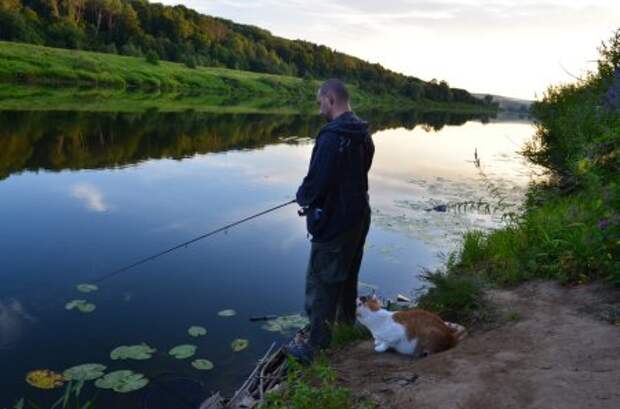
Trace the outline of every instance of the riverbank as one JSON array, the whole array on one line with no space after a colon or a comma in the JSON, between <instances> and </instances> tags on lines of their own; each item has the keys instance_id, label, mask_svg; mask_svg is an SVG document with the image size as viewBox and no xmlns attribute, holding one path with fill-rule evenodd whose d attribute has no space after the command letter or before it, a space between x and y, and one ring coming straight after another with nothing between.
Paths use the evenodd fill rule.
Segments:
<instances>
[{"instance_id":1,"label":"riverbank","mask_svg":"<svg viewBox=\"0 0 620 409\"><path fill-rule=\"evenodd\" d=\"M317 80L212 67L189 67L183 64L164 61L150 62L142 58L92 52L70 50L0 41L0 109L34 110L41 109L70 110L143 111L155 107L162 110L174 110L199 109L214 112L251 112L290 113L311 112L315 110L315 93L320 84ZM429 111L444 111L470 113L497 113L496 107L448 102L444 103L422 99L418 101L394 94L371 94L352 85L352 98L354 109L415 109Z\"/></svg>"},{"instance_id":2,"label":"riverbank","mask_svg":"<svg viewBox=\"0 0 620 409\"><path fill-rule=\"evenodd\" d=\"M405 409L414 408L475 409L559 407L569 409L592 407L610 409L620 407L620 392L617 387L620 380L620 327L609 324L609 312L620 307L620 293L597 284L568 289L553 282L536 281L508 290L502 289L486 291L487 300L495 312L493 323L477 329L453 349L417 361L392 353L374 353L371 341L359 342L340 350L331 357L331 366L340 387L350 391L354 405L372 401L375 408Z\"/></svg>"},{"instance_id":3,"label":"riverbank","mask_svg":"<svg viewBox=\"0 0 620 409\"><path fill-rule=\"evenodd\" d=\"M615 409L620 403L617 386L620 381L620 363L617 359L620 341L620 185L617 178L620 166L620 30L602 49L598 70L577 83L550 88L542 100L534 104L533 112L538 122L537 134L523 150L524 157L547 170L545 182L531 185L523 212L505 214L506 227L489 232L471 231L465 234L461 250L448 258L445 268L423 275L430 289L417 300L419 307L436 312L445 320L464 324L474 333L453 350L415 362L394 354L374 354L368 341L329 354L329 363L320 364L339 383L335 393L333 385L311 389L315 394L340 399L340 407L433 408L557 407L580 408L588 406ZM500 208L505 199L496 193L492 208ZM296 389L302 391L310 385L303 384ZM527 282L541 279L553 282ZM297 396L289 392L290 402ZM490 323L498 326L489 330Z\"/></svg>"}]
</instances>

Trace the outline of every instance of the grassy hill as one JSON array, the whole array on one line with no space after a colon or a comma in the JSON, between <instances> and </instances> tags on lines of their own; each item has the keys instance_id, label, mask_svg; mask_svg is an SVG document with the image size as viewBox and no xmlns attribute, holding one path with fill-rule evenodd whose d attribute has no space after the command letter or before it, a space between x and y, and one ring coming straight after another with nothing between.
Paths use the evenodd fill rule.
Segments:
<instances>
[{"instance_id":1,"label":"grassy hill","mask_svg":"<svg viewBox=\"0 0 620 409\"><path fill-rule=\"evenodd\" d=\"M0 109L19 109L25 107L65 107L69 109L79 109L83 102L77 95L100 107L104 103L106 110L115 109L117 104L129 104L135 109L163 106L191 109L200 106L234 106L242 103L257 112L264 108L271 111L301 111L314 109L315 94L320 82L316 80L214 67L202 67L190 68L184 64L162 61L151 63L144 58L122 56L110 54L53 48L26 44L0 41L0 83L5 83L0 88ZM377 95L352 85L353 104L356 109L387 108L415 108L425 110L450 110L464 112L489 112L489 107L462 103L410 99L398 94L385 93ZM23 85L46 86L46 90L24 88ZM66 91L67 86L80 87L79 91ZM92 96L103 96L103 100L98 100ZM56 86L58 90L53 90L48 86Z\"/></svg>"}]
</instances>

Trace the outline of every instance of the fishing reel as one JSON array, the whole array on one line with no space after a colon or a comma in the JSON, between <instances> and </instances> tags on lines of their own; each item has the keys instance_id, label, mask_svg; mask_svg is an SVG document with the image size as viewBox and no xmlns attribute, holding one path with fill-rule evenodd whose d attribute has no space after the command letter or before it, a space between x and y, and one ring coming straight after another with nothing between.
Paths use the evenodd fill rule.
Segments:
<instances>
[{"instance_id":1,"label":"fishing reel","mask_svg":"<svg viewBox=\"0 0 620 409\"><path fill-rule=\"evenodd\" d=\"M302 207L297 211L298 215L298 216L303 217L307 216L308 213L310 209L309 206L304 206L306 207Z\"/></svg>"}]
</instances>

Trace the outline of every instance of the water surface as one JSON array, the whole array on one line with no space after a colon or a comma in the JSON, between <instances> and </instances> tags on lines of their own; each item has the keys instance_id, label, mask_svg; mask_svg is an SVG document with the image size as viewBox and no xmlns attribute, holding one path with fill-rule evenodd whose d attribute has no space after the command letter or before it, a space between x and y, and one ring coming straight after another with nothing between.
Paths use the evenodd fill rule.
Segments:
<instances>
[{"instance_id":1,"label":"water surface","mask_svg":"<svg viewBox=\"0 0 620 409\"><path fill-rule=\"evenodd\" d=\"M164 113L0 112L0 363L0 408L23 396L43 404L56 400L61 391L39 391L26 384L23 377L32 369L47 368L59 371L80 363L97 362L108 366L108 370L129 369L146 374L154 386L170 378L198 381L205 394L216 389L230 394L273 341L282 342L287 336L266 331L248 319L252 316L300 313L303 305L303 285L309 245L303 222L293 205L102 282L98 292L85 295L74 290L77 283L87 282L135 260L251 214L291 199L305 173L315 134L323 123L319 117L196 113ZM416 277L422 268L433 268L441 264L441 254L456 249L465 228L491 228L501 223L501 212L489 214L483 210L453 211L457 202L474 201L497 204L498 194L489 194L489 183L506 200L504 211L517 210L532 172L516 153L534 131L530 123L498 122L445 113L373 113L365 115L373 124L376 155L370 179L373 220L360 277L362 281L378 287L381 295L411 294L422 285ZM102 407L143 408L151 393L149 389L128 394L99 393L98 401ZM159 350L149 361L112 361L108 355L114 347L145 342ZM166 354L171 347L188 342L198 346L197 357L213 360L216 369L202 373L191 367L190 360L176 360ZM66 301L83 297L97 305L90 315L64 309ZM229 343L236 338L247 338L251 344L247 350L233 354ZM194 324L206 327L208 335L195 339L188 336L187 329ZM218 316L217 311L234 308L238 315L227 319ZM448 213L425 210L441 204L450 204ZM88 385L82 396L92 396L94 388ZM475 167L474 151L481 163ZM174 407L185 407L181 400Z\"/></svg>"}]
</instances>

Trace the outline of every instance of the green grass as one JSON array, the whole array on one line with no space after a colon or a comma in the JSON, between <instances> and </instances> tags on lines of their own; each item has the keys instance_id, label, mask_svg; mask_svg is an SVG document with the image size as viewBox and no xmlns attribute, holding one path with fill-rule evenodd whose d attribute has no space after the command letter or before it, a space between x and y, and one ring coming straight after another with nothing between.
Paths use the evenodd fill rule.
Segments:
<instances>
[{"instance_id":1,"label":"green grass","mask_svg":"<svg viewBox=\"0 0 620 409\"><path fill-rule=\"evenodd\" d=\"M0 79L9 82L30 83L56 85L72 84L95 85L125 88L140 88L167 89L190 88L198 87L209 90L223 92L229 91L233 88L249 92L258 93L270 92L274 87L282 87L287 89L292 86L298 87L302 80L292 77L280 76L219 68L210 68L204 67L193 69L181 64L162 61L155 65L140 58L92 52L52 48L20 43L0 42Z\"/></svg>"},{"instance_id":2,"label":"green grass","mask_svg":"<svg viewBox=\"0 0 620 409\"><path fill-rule=\"evenodd\" d=\"M326 409L373 409L376 405L369 401L360 402L356 400L348 389L338 386L336 372L330 367L328 359L324 356L319 356L309 367L304 367L290 358L288 364L288 372L286 386L283 390L269 393L259 409L313 409L317 408Z\"/></svg>"},{"instance_id":3,"label":"green grass","mask_svg":"<svg viewBox=\"0 0 620 409\"><path fill-rule=\"evenodd\" d=\"M345 324L335 324L332 328L332 337L330 347L332 349L338 349L358 341L372 338L371 337L371 333L364 327Z\"/></svg>"},{"instance_id":4,"label":"green grass","mask_svg":"<svg viewBox=\"0 0 620 409\"><path fill-rule=\"evenodd\" d=\"M249 108L254 112L268 111L307 112L315 110L315 93L321 81L213 67L202 67L190 68L183 64L164 61L153 64L142 58L83 51L52 48L27 44L0 41L0 84L5 84L0 93L0 109L42 109L51 107L55 109L130 110L138 110L160 103L163 109L189 109L201 106L207 106L214 110L224 105L231 105L240 108ZM418 101L387 93L379 95L369 93L353 86L351 90L354 109L371 109L414 108L426 111L493 113L495 109L482 106L457 103L441 103L425 100ZM70 95L75 91L65 91L62 87L82 87L73 100ZM27 91L22 85L39 86L33 91ZM34 94L32 98L25 98L29 93Z\"/></svg>"}]
</instances>

